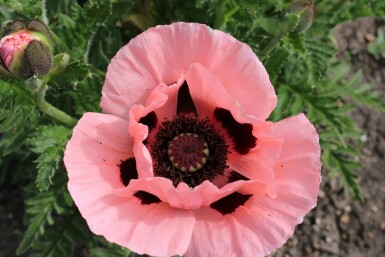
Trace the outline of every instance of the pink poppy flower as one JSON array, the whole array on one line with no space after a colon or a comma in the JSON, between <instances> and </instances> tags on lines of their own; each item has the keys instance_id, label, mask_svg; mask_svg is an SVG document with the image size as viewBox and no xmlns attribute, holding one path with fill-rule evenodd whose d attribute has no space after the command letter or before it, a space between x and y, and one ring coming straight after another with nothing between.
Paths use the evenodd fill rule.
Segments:
<instances>
[{"instance_id":1,"label":"pink poppy flower","mask_svg":"<svg viewBox=\"0 0 385 257\"><path fill-rule=\"evenodd\" d=\"M273 124L266 120L275 106L277 100L266 70L250 48L224 32L213 30L202 24L176 23L171 25L154 27L134 38L118 52L109 65L102 94L101 107L106 114L87 113L80 119L66 148L64 160L69 176L68 188L81 213L94 233L141 254L160 256L180 255L205 257L220 256L265 256L286 242L306 213L316 206L320 180L320 149L316 129L302 113Z\"/></svg>"}]
</instances>

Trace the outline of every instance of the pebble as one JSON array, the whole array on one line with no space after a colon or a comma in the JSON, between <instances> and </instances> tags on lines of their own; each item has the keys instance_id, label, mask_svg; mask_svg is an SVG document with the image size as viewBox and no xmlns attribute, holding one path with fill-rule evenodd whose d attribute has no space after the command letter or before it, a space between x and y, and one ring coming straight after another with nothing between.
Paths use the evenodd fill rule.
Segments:
<instances>
[{"instance_id":1,"label":"pebble","mask_svg":"<svg viewBox=\"0 0 385 257\"><path fill-rule=\"evenodd\" d=\"M381 230L385 231L385 220L381 222L380 226Z\"/></svg>"},{"instance_id":2,"label":"pebble","mask_svg":"<svg viewBox=\"0 0 385 257\"><path fill-rule=\"evenodd\" d=\"M346 213L344 213L340 218L340 223L344 224L348 224L350 220L350 216Z\"/></svg>"},{"instance_id":3,"label":"pebble","mask_svg":"<svg viewBox=\"0 0 385 257\"><path fill-rule=\"evenodd\" d=\"M376 36L370 33L366 33L368 34L365 34L364 38L365 36L365 38L369 43L375 41L376 40Z\"/></svg>"},{"instance_id":4,"label":"pebble","mask_svg":"<svg viewBox=\"0 0 385 257\"><path fill-rule=\"evenodd\" d=\"M377 213L378 211L378 207L374 205L371 207L372 212Z\"/></svg>"},{"instance_id":5,"label":"pebble","mask_svg":"<svg viewBox=\"0 0 385 257\"><path fill-rule=\"evenodd\" d=\"M348 213L350 213L352 209L353 208L349 205L347 205L344 207L344 211Z\"/></svg>"}]
</instances>

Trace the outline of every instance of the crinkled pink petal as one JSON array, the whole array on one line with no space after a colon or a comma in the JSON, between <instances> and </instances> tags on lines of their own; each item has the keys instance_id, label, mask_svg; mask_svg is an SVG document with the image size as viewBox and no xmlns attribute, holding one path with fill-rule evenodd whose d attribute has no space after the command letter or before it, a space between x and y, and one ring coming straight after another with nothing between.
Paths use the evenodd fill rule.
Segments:
<instances>
[{"instance_id":1,"label":"crinkled pink petal","mask_svg":"<svg viewBox=\"0 0 385 257\"><path fill-rule=\"evenodd\" d=\"M320 147L318 141L318 136L314 127L303 114L301 114L273 124L273 132L276 137L283 137L284 141L281 153L274 168L277 187L277 198L272 198L266 195L254 195L244 205L239 207L232 214L224 215L209 208L202 208L195 211L196 221L190 246L185 256L189 257L194 256L206 257L213 256L252 256L261 257L267 255L277 248L284 244L293 233L296 225L302 222L304 215L316 206L318 190L319 190L321 164L320 159Z\"/></svg>"},{"instance_id":2,"label":"crinkled pink petal","mask_svg":"<svg viewBox=\"0 0 385 257\"><path fill-rule=\"evenodd\" d=\"M151 102L158 101L160 95L167 96L167 101L162 105L158 105L154 111L158 118L160 123L166 118L171 120L176 114L178 90L183 83L185 78L182 76L179 80L174 83L170 85L162 84L154 89L151 93L148 99L147 98L146 106L150 106L154 104Z\"/></svg>"},{"instance_id":3,"label":"crinkled pink petal","mask_svg":"<svg viewBox=\"0 0 385 257\"><path fill-rule=\"evenodd\" d=\"M256 125L253 130L253 134L257 139L256 147L251 150L248 154L242 155L234 151L228 155L228 162L230 169L235 171L250 179L263 181L266 186L267 193L272 197L276 197L276 188L274 176L274 166L281 152L283 141L282 137L276 137L272 132L272 122L263 122L263 123Z\"/></svg>"},{"instance_id":4,"label":"crinkled pink petal","mask_svg":"<svg viewBox=\"0 0 385 257\"><path fill-rule=\"evenodd\" d=\"M266 185L269 194L273 196L275 193L275 186L273 168L275 162L278 157L281 150L282 140L273 136L271 130L271 124L267 122L263 122L256 118L250 115L246 115L241 107L235 99L228 95L224 88L212 73L199 64L192 64L186 76L186 77L198 114L202 117L207 117L212 118L215 108L220 107L229 110L235 119L240 123L249 123L254 125L253 133L257 140L257 146L248 153L243 155L239 154L233 150L228 156L228 163L232 169L250 179L263 181Z\"/></svg>"},{"instance_id":5,"label":"crinkled pink petal","mask_svg":"<svg viewBox=\"0 0 385 257\"><path fill-rule=\"evenodd\" d=\"M151 90L161 83L170 84L177 82L180 77L188 71L191 64L199 63L212 72L229 94L237 100L246 112L261 119L267 119L276 104L277 99L267 73L263 66L249 46L236 40L229 34L212 29L205 25L192 23L175 23L173 24L154 27L139 35L122 48L112 60L107 72L102 94L101 106L104 112L127 118L130 107L135 104L145 104Z\"/></svg>"},{"instance_id":6,"label":"crinkled pink petal","mask_svg":"<svg viewBox=\"0 0 385 257\"><path fill-rule=\"evenodd\" d=\"M141 254L148 254L154 256L164 256L183 255L186 251L191 240L191 236L195 221L195 219L191 211L187 210L182 210L170 207L167 203L158 203L147 205L141 204L140 200L135 197L131 198L121 197L114 195L107 195L103 197L90 208L83 210L82 214L93 233L104 236L108 241L113 242L126 247L135 252Z\"/></svg>"},{"instance_id":7,"label":"crinkled pink petal","mask_svg":"<svg viewBox=\"0 0 385 257\"><path fill-rule=\"evenodd\" d=\"M105 236L107 240L127 247L139 253L148 253L154 255L170 256L178 254L182 255L186 250L189 244L194 221L193 215L189 212L172 208L164 203L160 203L149 205L141 205L140 200L135 197L125 198L115 196L110 193L117 188L124 187L120 180L118 164L123 160L133 156L131 139L128 132L128 122L120 118L104 114L86 113L80 120L74 130L73 135L67 146L64 158L69 177L68 188L79 210L94 233ZM169 238L179 238L175 241L170 241ZM153 214L157 217L155 222Z\"/></svg>"},{"instance_id":8,"label":"crinkled pink petal","mask_svg":"<svg viewBox=\"0 0 385 257\"><path fill-rule=\"evenodd\" d=\"M317 131L303 113L278 122L273 125L273 133L277 136L285 138L281 154L275 165L274 169L278 191L281 195L286 197L288 202L291 198L297 198L296 201L307 203L310 209L315 207L317 202L317 196L319 189L321 164L320 157L321 153Z\"/></svg>"},{"instance_id":9,"label":"crinkled pink petal","mask_svg":"<svg viewBox=\"0 0 385 257\"><path fill-rule=\"evenodd\" d=\"M145 105L140 105L140 104L132 106L129 112L129 130L134 142L134 153L137 163L137 167L139 178L146 177L153 177L153 165L150 153L148 149L144 144L143 141L149 137L149 130L147 126L139 122L141 119L151 112L155 112L158 118L158 122L162 122L164 117L172 117L176 111L176 98L178 90L183 82L180 78L177 83L168 86L162 83L151 91Z\"/></svg>"},{"instance_id":10,"label":"crinkled pink petal","mask_svg":"<svg viewBox=\"0 0 385 257\"><path fill-rule=\"evenodd\" d=\"M260 123L259 119L251 115L246 114L243 108L239 103L239 101L234 99L226 90L218 79L207 69L199 63L193 63L190 67L186 75L186 79L189 86L189 90L192 97L199 116L203 118L206 117L212 118L215 108L220 107L229 110L236 121L240 123Z\"/></svg>"},{"instance_id":11,"label":"crinkled pink petal","mask_svg":"<svg viewBox=\"0 0 385 257\"><path fill-rule=\"evenodd\" d=\"M166 202L173 207L183 209L196 209L204 206L208 206L212 203L235 192L238 192L254 194L258 193L263 195L265 187L261 181L237 181L226 185L219 189L209 181L205 181L195 188L191 188L184 183L179 183L177 187L175 188L169 179L161 177L154 177L152 178L145 178L131 181L129 185L125 188L121 188L114 191L114 194L124 197L129 197L138 191L143 191L155 195L164 202Z\"/></svg>"},{"instance_id":12,"label":"crinkled pink petal","mask_svg":"<svg viewBox=\"0 0 385 257\"><path fill-rule=\"evenodd\" d=\"M120 180L120 173L118 165L121 161L133 157L132 142L128 132L128 122L118 117L105 114L91 113L85 113L74 129L71 140L68 142L64 156L64 161L69 177L68 188L77 206L82 213L93 205L98 203L102 197L111 192L116 188L124 187Z\"/></svg>"}]
</instances>

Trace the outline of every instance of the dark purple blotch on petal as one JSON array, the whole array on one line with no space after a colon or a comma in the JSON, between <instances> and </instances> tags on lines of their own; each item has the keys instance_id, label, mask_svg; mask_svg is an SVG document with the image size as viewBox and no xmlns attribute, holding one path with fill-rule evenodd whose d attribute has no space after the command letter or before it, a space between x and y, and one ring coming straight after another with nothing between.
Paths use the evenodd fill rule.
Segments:
<instances>
[{"instance_id":1,"label":"dark purple blotch on petal","mask_svg":"<svg viewBox=\"0 0 385 257\"><path fill-rule=\"evenodd\" d=\"M187 82L185 81L179 89L177 99L177 115L187 114L186 115L192 114L196 116L197 116L197 111L193 100L189 90Z\"/></svg>"},{"instance_id":2,"label":"dark purple blotch on petal","mask_svg":"<svg viewBox=\"0 0 385 257\"><path fill-rule=\"evenodd\" d=\"M223 215L225 215L233 213L238 207L243 206L246 202L252 195L248 194L246 195L236 192L233 193L211 204L210 205L211 208L216 210L222 214Z\"/></svg>"},{"instance_id":3,"label":"dark purple blotch on petal","mask_svg":"<svg viewBox=\"0 0 385 257\"><path fill-rule=\"evenodd\" d=\"M136 167L136 163L135 158L134 159L133 157L126 160L120 162L117 166L119 167L120 171L120 178L123 185L126 186L128 185L131 179L138 179L138 175Z\"/></svg>"},{"instance_id":4,"label":"dark purple blotch on petal","mask_svg":"<svg viewBox=\"0 0 385 257\"><path fill-rule=\"evenodd\" d=\"M234 150L241 154L247 154L250 150L256 146L257 139L252 135L253 127L252 125L247 123L243 124L240 123L235 120L230 111L222 108L216 108L214 111L214 115L217 121L221 123L223 127L227 130L234 144Z\"/></svg>"},{"instance_id":5,"label":"dark purple blotch on petal","mask_svg":"<svg viewBox=\"0 0 385 257\"><path fill-rule=\"evenodd\" d=\"M149 205L153 203L158 203L162 201L156 196L145 191L140 190L135 193L134 196L141 200L141 204L144 205Z\"/></svg>"},{"instance_id":6,"label":"dark purple blotch on petal","mask_svg":"<svg viewBox=\"0 0 385 257\"><path fill-rule=\"evenodd\" d=\"M152 111L145 116L141 118L140 117L139 123L141 123L147 126L148 126L149 132L156 127L157 121L157 117L155 113L155 112Z\"/></svg>"},{"instance_id":7,"label":"dark purple blotch on petal","mask_svg":"<svg viewBox=\"0 0 385 257\"><path fill-rule=\"evenodd\" d=\"M247 181L250 180L250 179L237 172L233 170L230 173L229 177L228 178L228 183L229 183L241 180Z\"/></svg>"}]
</instances>

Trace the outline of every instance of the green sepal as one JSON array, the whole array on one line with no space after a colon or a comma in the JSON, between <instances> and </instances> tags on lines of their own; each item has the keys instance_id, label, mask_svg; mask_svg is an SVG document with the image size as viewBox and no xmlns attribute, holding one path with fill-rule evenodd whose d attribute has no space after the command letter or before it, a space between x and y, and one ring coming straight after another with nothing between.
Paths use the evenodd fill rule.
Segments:
<instances>
[{"instance_id":1,"label":"green sepal","mask_svg":"<svg viewBox=\"0 0 385 257\"><path fill-rule=\"evenodd\" d=\"M23 79L27 79L33 76L41 77L49 72L52 64L52 54L50 49L48 46L37 40L32 40L27 47L21 59L19 69L14 73L19 77Z\"/></svg>"},{"instance_id":2,"label":"green sepal","mask_svg":"<svg viewBox=\"0 0 385 257\"><path fill-rule=\"evenodd\" d=\"M70 57L68 53L60 53L62 54L58 54L53 57L53 62L51 70L48 75L52 75L57 74L63 71L68 65L70 61Z\"/></svg>"},{"instance_id":3,"label":"green sepal","mask_svg":"<svg viewBox=\"0 0 385 257\"><path fill-rule=\"evenodd\" d=\"M305 31L310 28L313 22L315 14L316 14L316 8L314 4L309 0L296 0L290 4L287 10L287 14L294 14L298 15L298 21L296 25L291 32L296 33L300 33Z\"/></svg>"},{"instance_id":4,"label":"green sepal","mask_svg":"<svg viewBox=\"0 0 385 257\"><path fill-rule=\"evenodd\" d=\"M8 81L18 79L15 75L7 70L3 65L1 61L0 62L0 79L2 79Z\"/></svg>"},{"instance_id":5,"label":"green sepal","mask_svg":"<svg viewBox=\"0 0 385 257\"><path fill-rule=\"evenodd\" d=\"M5 26L3 34L3 37L21 30L25 29L25 25L23 21L24 20L19 19L15 19L15 20L8 22Z\"/></svg>"},{"instance_id":6,"label":"green sepal","mask_svg":"<svg viewBox=\"0 0 385 257\"><path fill-rule=\"evenodd\" d=\"M48 40L50 43L51 46L52 44L52 39L49 31L46 25L43 23L37 20L32 20L28 23L27 28L30 32L31 31L39 32L45 36Z\"/></svg>"}]
</instances>

